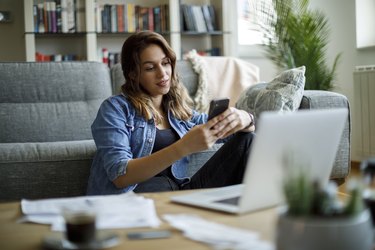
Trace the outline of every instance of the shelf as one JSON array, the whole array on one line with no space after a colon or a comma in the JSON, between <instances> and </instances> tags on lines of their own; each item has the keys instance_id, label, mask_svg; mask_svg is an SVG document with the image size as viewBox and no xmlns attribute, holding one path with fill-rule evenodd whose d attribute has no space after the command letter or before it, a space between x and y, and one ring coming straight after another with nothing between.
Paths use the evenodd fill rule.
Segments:
<instances>
[{"instance_id":1,"label":"shelf","mask_svg":"<svg viewBox=\"0 0 375 250\"><path fill-rule=\"evenodd\" d=\"M104 5L116 5L128 3L132 3L139 6L152 7L160 5L167 5L168 15L167 13L168 31L160 32L166 39L176 53L177 59L181 59L185 51L193 49L202 50L218 49L221 55L229 56L232 55L231 43L232 39L232 34L227 30L232 30L229 24L231 19L230 8L234 8L232 0L142 0L138 1L132 0L128 1L118 0L77 0L84 1L84 9L85 27L82 29L88 32L62 33L53 33L51 32L39 33L34 32L34 17L33 12L35 4L49 2L54 0L24 0L25 28L25 44L27 61L35 61L35 53L40 51L48 51L48 53L62 54L65 51L76 51L89 61L97 61L102 59L97 54L102 48L106 48L110 51L120 51L124 40L135 32L96 32L97 18L99 12ZM217 26L220 30L207 32L181 31L181 16L180 9L181 4L192 5L211 5L214 7L217 19ZM54 39L52 43L48 43L49 39Z\"/></svg>"}]
</instances>

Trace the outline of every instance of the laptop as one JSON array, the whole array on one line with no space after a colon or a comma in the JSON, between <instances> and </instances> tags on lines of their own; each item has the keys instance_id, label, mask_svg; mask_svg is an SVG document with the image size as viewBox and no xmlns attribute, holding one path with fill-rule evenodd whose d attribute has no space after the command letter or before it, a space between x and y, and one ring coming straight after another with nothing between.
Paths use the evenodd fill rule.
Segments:
<instances>
[{"instance_id":1,"label":"laptop","mask_svg":"<svg viewBox=\"0 0 375 250\"><path fill-rule=\"evenodd\" d=\"M330 175L348 114L347 109L323 109L321 110L301 110L296 112L283 114L269 111L262 113L257 122L256 136L253 141L242 184L210 189L197 190L187 194L171 196L171 201L177 203L217 210L225 212L239 214L267 208L283 204L284 200L282 189L283 181L287 172L296 171L307 171L312 177L323 185L328 183ZM287 158L302 164L284 164ZM291 166L296 167L292 171Z\"/></svg>"}]
</instances>

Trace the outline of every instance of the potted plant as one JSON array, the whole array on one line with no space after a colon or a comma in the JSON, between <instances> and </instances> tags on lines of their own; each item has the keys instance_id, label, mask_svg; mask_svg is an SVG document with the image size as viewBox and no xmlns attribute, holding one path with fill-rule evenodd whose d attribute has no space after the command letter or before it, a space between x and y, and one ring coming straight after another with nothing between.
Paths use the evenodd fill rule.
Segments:
<instances>
[{"instance_id":1,"label":"potted plant","mask_svg":"<svg viewBox=\"0 0 375 250\"><path fill-rule=\"evenodd\" d=\"M330 31L328 21L323 12L316 10L311 10L308 8L309 0L272 0L272 5L268 6L264 4L256 5L256 21L264 38L264 49L266 57L272 61L281 70L299 67L304 65L307 69L305 74L306 80L305 89L332 90L337 67L341 54L336 55L332 67L329 67L326 58L326 52Z\"/></svg>"},{"instance_id":2,"label":"potted plant","mask_svg":"<svg viewBox=\"0 0 375 250\"><path fill-rule=\"evenodd\" d=\"M338 198L336 184L330 183L323 187L320 183L311 179L306 172L302 171L297 174L292 174L284 180L283 189L287 206L279 215L276 232L276 244L278 250L311 250L337 249L344 250L362 249L360 250L373 249L373 238L374 234L372 226L371 216L368 210L363 203L361 187L358 183L355 185L350 185L350 193L344 203Z\"/></svg>"}]
</instances>

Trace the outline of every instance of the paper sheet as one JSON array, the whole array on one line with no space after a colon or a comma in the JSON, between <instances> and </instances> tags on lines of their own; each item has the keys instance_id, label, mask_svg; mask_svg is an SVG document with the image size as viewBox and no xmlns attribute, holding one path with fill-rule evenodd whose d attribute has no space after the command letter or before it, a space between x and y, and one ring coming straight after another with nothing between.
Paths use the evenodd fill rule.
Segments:
<instances>
[{"instance_id":1,"label":"paper sheet","mask_svg":"<svg viewBox=\"0 0 375 250\"><path fill-rule=\"evenodd\" d=\"M69 198L46 199L40 200L29 200L23 199L21 202L21 207L24 217L19 220L19 222L31 222L43 224L50 224L53 231L63 231L65 228L64 220L62 216L62 211L64 207L84 208L95 209L97 216L96 225L98 229L130 228L133 227L159 227L160 221L156 213L154 201L133 193L133 192L123 194L100 196L84 196Z\"/></svg>"},{"instance_id":2,"label":"paper sheet","mask_svg":"<svg viewBox=\"0 0 375 250\"><path fill-rule=\"evenodd\" d=\"M220 250L220 249L225 250L229 249L236 250L273 250L276 248L270 243L262 241L258 238L258 234L247 230L231 227L221 224L208 221L201 218L195 215L183 214L165 214L163 217L170 225L182 231L186 237L196 241L202 242L210 245L213 249Z\"/></svg>"}]
</instances>

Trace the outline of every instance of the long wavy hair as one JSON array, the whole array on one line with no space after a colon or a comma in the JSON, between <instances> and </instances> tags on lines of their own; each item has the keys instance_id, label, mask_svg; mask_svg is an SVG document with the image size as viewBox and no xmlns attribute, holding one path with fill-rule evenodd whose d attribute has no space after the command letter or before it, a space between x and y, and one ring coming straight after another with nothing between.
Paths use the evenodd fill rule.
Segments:
<instances>
[{"instance_id":1,"label":"long wavy hair","mask_svg":"<svg viewBox=\"0 0 375 250\"><path fill-rule=\"evenodd\" d=\"M140 85L141 64L140 59L141 52L149 46L154 44L160 47L170 61L172 70L170 81L170 89L168 93L163 96L162 104L165 111L170 110L175 117L179 119L186 120L190 119L192 115L192 107L193 103L185 87L180 81L175 69L176 63L176 54L162 35L149 31L142 31L134 34L127 38L122 47L121 58L122 70L126 81L121 88L124 95L128 97L130 101L138 112L147 120L154 118L157 123L161 121L162 117L152 105L151 98Z\"/></svg>"}]
</instances>

